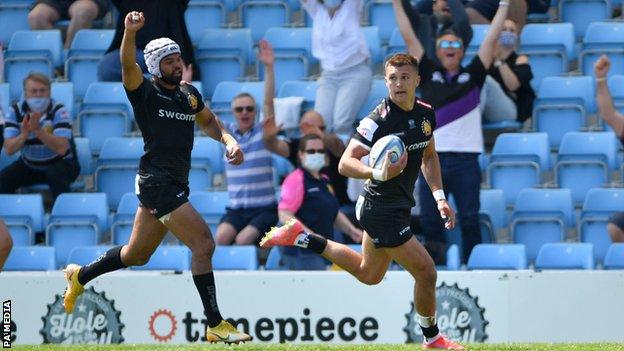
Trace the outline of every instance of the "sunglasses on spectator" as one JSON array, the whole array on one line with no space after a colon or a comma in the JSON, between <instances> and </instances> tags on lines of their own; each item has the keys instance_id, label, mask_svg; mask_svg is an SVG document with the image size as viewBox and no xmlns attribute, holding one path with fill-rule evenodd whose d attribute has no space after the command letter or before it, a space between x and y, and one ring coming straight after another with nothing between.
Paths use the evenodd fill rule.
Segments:
<instances>
[{"instance_id":1,"label":"sunglasses on spectator","mask_svg":"<svg viewBox=\"0 0 624 351\"><path fill-rule=\"evenodd\" d=\"M238 107L234 107L233 110L238 113L242 113L244 109L245 110L248 112L254 112L255 110L255 106L236 106Z\"/></svg>"},{"instance_id":2,"label":"sunglasses on spectator","mask_svg":"<svg viewBox=\"0 0 624 351\"><path fill-rule=\"evenodd\" d=\"M325 153L325 149L308 149L304 151L306 152L304 153L309 154L315 154L315 153L319 154L323 154Z\"/></svg>"},{"instance_id":3,"label":"sunglasses on spectator","mask_svg":"<svg viewBox=\"0 0 624 351\"><path fill-rule=\"evenodd\" d=\"M462 42L460 41L442 40L438 43L438 47L444 49L452 48L456 49L460 49L462 46Z\"/></svg>"}]
</instances>

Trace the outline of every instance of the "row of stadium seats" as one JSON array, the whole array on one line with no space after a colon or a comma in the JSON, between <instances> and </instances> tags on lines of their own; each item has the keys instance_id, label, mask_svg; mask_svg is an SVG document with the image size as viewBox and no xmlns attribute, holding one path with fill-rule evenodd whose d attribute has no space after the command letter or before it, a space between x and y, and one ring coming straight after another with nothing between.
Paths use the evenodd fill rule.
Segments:
<instances>
[{"instance_id":1,"label":"row of stadium seats","mask_svg":"<svg viewBox=\"0 0 624 351\"><path fill-rule=\"evenodd\" d=\"M596 268L592 252L592 244L584 243L548 243L541 247L534 266L536 270L563 269L578 269L591 270ZM519 270L528 268L525 246L521 244L479 244L473 249L467 264L468 270ZM19 246L13 248L4 267L5 271L43 271L54 270L65 265L56 263L55 247L33 246ZM212 261L214 270L259 270L256 246L217 246ZM190 270L191 252L186 246L158 246L146 265L131 267L132 270L172 270L180 272ZM90 263L106 252L112 246L79 246L72 249L65 264L73 263L84 265ZM624 243L617 243L609 246L603 265L603 269L624 269ZM278 248L272 248L264 268L268 270L286 270L280 263L281 256ZM450 270L460 270L457 260L446 267ZM361 245L349 245L354 249L361 252Z\"/></svg>"},{"instance_id":2,"label":"row of stadium seats","mask_svg":"<svg viewBox=\"0 0 624 351\"><path fill-rule=\"evenodd\" d=\"M481 190L481 201L480 220L483 243L494 243L500 241L501 233L509 228L511 242L525 244L528 260L534 261L541 247L546 243L566 241L568 231L576 229L579 241L593 244L593 256L596 261L602 261L611 242L606 229L606 224L611 213L624 209L624 188L596 188L589 191L581 210L574 211L569 189L522 189L511 213L506 212L502 190ZM137 197L132 193L124 194L115 212L110 212L106 193L67 193L58 197L49 216L45 216L41 194L0 195L0 217L4 219L11 232L16 246L34 245L34 233L46 231L46 245L57 247L57 261L64 262L74 246L89 246L102 244L105 233L110 233L110 241L114 246L128 242L135 214L139 204ZM189 199L214 233L229 201L228 193L224 191L197 191L191 193ZM449 241L461 247L461 236L458 228L448 233Z\"/></svg>"}]
</instances>

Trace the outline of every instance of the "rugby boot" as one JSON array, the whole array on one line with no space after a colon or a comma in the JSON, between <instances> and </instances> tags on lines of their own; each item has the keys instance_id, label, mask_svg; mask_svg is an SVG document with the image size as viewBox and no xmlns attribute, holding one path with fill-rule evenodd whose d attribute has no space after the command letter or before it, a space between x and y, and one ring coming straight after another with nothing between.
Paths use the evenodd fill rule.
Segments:
<instances>
[{"instance_id":1,"label":"rugby boot","mask_svg":"<svg viewBox=\"0 0 624 351\"><path fill-rule=\"evenodd\" d=\"M283 225L279 227L274 227L268 232L265 235L260 242L260 247L265 248L269 248L275 246L293 246L298 240L302 240L305 234L304 233L303 225L299 221L294 218L292 218Z\"/></svg>"},{"instance_id":2,"label":"rugby boot","mask_svg":"<svg viewBox=\"0 0 624 351\"><path fill-rule=\"evenodd\" d=\"M74 264L70 264L63 270L64 276L67 281L67 287L64 293L63 298L63 305L65 309L65 312L69 314L72 313L76 302L77 298L83 293L84 289L83 285L79 283L78 278L78 273L82 267L78 265Z\"/></svg>"},{"instance_id":3,"label":"rugby boot","mask_svg":"<svg viewBox=\"0 0 624 351\"><path fill-rule=\"evenodd\" d=\"M250 341L253 338L249 335L239 331L233 326L229 322L222 320L218 326L212 327L208 327L206 331L206 338L208 342L214 343L221 342L229 344Z\"/></svg>"},{"instance_id":4,"label":"rugby boot","mask_svg":"<svg viewBox=\"0 0 624 351\"><path fill-rule=\"evenodd\" d=\"M423 342L422 349L433 349L454 350L464 350L465 348L459 344L451 340L446 336L440 334L434 341L430 342Z\"/></svg>"}]
</instances>

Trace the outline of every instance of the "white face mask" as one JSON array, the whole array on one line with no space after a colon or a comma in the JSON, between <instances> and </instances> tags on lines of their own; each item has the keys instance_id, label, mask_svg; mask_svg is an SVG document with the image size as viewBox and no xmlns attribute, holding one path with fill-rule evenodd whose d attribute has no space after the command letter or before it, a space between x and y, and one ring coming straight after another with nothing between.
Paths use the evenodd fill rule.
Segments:
<instances>
[{"instance_id":1,"label":"white face mask","mask_svg":"<svg viewBox=\"0 0 624 351\"><path fill-rule=\"evenodd\" d=\"M30 98L27 98L26 101L30 109L34 112L42 113L45 112L50 102L50 98L46 97L34 97Z\"/></svg>"},{"instance_id":2,"label":"white face mask","mask_svg":"<svg viewBox=\"0 0 624 351\"><path fill-rule=\"evenodd\" d=\"M313 154L306 154L304 159L302 163L303 167L312 172L316 172L323 168L325 164L325 154L321 153L315 153Z\"/></svg>"}]
</instances>

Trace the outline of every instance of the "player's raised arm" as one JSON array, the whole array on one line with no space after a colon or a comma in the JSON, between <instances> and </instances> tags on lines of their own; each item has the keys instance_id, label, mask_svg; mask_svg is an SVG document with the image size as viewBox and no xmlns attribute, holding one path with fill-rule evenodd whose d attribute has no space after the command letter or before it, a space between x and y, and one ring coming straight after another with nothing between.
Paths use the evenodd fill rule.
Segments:
<instances>
[{"instance_id":1,"label":"player's raised arm","mask_svg":"<svg viewBox=\"0 0 624 351\"><path fill-rule=\"evenodd\" d=\"M423 153L421 168L422 173L433 194L434 198L436 201L441 217L446 219L445 227L448 229L452 229L455 224L455 216L446 199L443 188L441 170L438 155L435 149L435 141L432 135L429 144Z\"/></svg>"},{"instance_id":2,"label":"player's raised arm","mask_svg":"<svg viewBox=\"0 0 624 351\"><path fill-rule=\"evenodd\" d=\"M145 19L142 12L131 11L127 14L124 21L125 28L120 49L120 56L122 71L122 78L125 88L131 91L136 90L144 80L141 68L136 61L136 33L142 28L145 23Z\"/></svg>"},{"instance_id":3,"label":"player's raised arm","mask_svg":"<svg viewBox=\"0 0 624 351\"><path fill-rule=\"evenodd\" d=\"M226 156L229 163L236 165L241 164L244 158L243 153L236 139L228 133L219 119L211 110L205 107L196 115L197 122L202 130L210 137L222 143L226 146Z\"/></svg>"}]
</instances>

